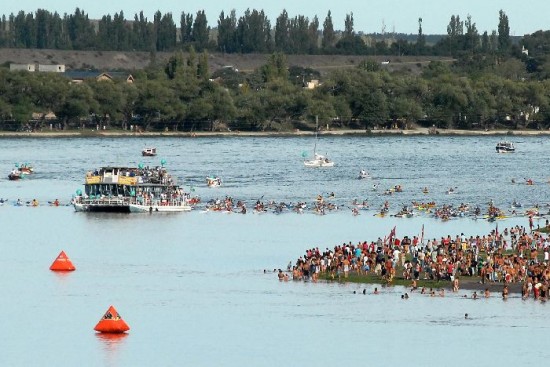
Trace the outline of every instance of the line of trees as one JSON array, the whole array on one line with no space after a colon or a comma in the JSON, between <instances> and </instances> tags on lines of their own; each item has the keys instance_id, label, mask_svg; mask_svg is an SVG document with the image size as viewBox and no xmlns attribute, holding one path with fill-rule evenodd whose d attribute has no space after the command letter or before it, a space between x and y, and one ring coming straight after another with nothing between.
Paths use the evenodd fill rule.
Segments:
<instances>
[{"instance_id":1,"label":"line of trees","mask_svg":"<svg viewBox=\"0 0 550 367\"><path fill-rule=\"evenodd\" d=\"M208 72L208 53L195 53L192 48L187 57L179 50L165 64L153 65L137 73L134 84L90 80L80 84L70 84L61 73L43 73L13 72L0 68L0 129L42 129L51 123L60 129L105 127L111 129L127 129L132 125L144 130L196 131L235 130L268 131L273 130L312 129L317 115L322 126L337 129L341 128L364 129L394 125L405 127L415 123L444 128L482 129L496 127L545 129L550 127L550 80L529 80L523 64L513 58L469 76L442 62L433 62L424 68L421 75L389 71L376 62L367 58L355 68L336 70L325 76L321 85L313 90L302 87L302 80L317 77L315 70L289 66L284 53L272 53L262 67L247 75L228 68L219 70L210 76ZM31 112L55 112L58 121L32 120Z\"/></svg>"},{"instance_id":2,"label":"line of trees","mask_svg":"<svg viewBox=\"0 0 550 367\"><path fill-rule=\"evenodd\" d=\"M462 53L508 53L513 51L507 14L500 10L497 30L480 34L470 16L464 21L457 15L452 16L446 33L436 44L428 44L422 30L422 19L419 19L419 29L415 42L397 38L390 34L369 36L355 30L353 13L346 14L344 30L335 31L331 11L328 12L322 23L316 16L311 19L301 15L291 17L284 9L277 18L273 27L263 10L248 9L239 18L234 10L227 14L221 12L214 26L209 23L204 10L193 14L182 12L178 20L170 13L155 12L152 22L141 13L135 14L132 20L127 20L123 11L105 16L98 20L91 20L83 10L76 8L75 13L62 15L39 9L33 13L20 12L15 15L3 16L0 21L0 47L75 50L162 51L188 50L192 47L199 52L205 50L232 53L260 53L283 52L287 54L344 54L367 55L449 55L456 56Z\"/></svg>"}]
</instances>

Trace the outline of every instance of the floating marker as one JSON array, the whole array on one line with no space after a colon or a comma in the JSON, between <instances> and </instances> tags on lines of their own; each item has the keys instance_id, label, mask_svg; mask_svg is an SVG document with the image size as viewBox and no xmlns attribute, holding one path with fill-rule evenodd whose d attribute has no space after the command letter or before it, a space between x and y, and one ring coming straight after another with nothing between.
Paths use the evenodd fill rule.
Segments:
<instances>
[{"instance_id":1,"label":"floating marker","mask_svg":"<svg viewBox=\"0 0 550 367\"><path fill-rule=\"evenodd\" d=\"M50 270L55 271L73 271L76 269L75 267L67 256L64 251L61 251L57 258L54 261L50 267Z\"/></svg>"},{"instance_id":2,"label":"floating marker","mask_svg":"<svg viewBox=\"0 0 550 367\"><path fill-rule=\"evenodd\" d=\"M128 331L130 328L126 323L120 316L116 309L111 305L107 311L101 319L94 328L94 330L103 333L119 334Z\"/></svg>"}]
</instances>

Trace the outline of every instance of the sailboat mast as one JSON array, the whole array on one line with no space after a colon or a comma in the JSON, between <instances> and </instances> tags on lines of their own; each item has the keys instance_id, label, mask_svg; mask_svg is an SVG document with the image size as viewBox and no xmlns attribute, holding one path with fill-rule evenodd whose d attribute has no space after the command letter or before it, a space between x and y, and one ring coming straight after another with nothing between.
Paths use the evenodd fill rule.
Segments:
<instances>
[{"instance_id":1,"label":"sailboat mast","mask_svg":"<svg viewBox=\"0 0 550 367\"><path fill-rule=\"evenodd\" d=\"M314 152L314 156L315 158L316 150L316 146L318 138L318 115L316 115L316 121L315 136L315 140L314 149L313 154Z\"/></svg>"}]
</instances>

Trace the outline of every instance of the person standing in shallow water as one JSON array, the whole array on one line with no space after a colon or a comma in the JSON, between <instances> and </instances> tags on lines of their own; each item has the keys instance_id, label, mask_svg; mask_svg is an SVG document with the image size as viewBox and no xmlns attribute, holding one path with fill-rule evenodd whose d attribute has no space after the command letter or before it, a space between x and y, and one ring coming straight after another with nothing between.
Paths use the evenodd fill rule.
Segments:
<instances>
[{"instance_id":1,"label":"person standing in shallow water","mask_svg":"<svg viewBox=\"0 0 550 367\"><path fill-rule=\"evenodd\" d=\"M505 284L502 292L502 297L505 301L508 298L508 294L509 292L507 284L506 286Z\"/></svg>"},{"instance_id":2,"label":"person standing in shallow water","mask_svg":"<svg viewBox=\"0 0 550 367\"><path fill-rule=\"evenodd\" d=\"M458 277L455 277L453 281L453 292L458 292L459 288L459 281Z\"/></svg>"}]
</instances>

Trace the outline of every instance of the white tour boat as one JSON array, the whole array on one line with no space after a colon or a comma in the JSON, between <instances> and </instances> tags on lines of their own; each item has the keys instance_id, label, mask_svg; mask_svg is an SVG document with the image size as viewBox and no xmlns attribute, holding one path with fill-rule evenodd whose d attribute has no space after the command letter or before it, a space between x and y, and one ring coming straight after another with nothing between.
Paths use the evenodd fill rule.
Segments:
<instances>
[{"instance_id":1,"label":"white tour boat","mask_svg":"<svg viewBox=\"0 0 550 367\"><path fill-rule=\"evenodd\" d=\"M168 174L165 168L159 167L151 169L140 166L139 168L131 167L104 167L92 172L88 172L85 179L84 192L78 188L73 203L76 212L120 212L124 213L145 212L178 212L189 211L193 208L189 203L189 194L184 192L176 183L173 177Z\"/></svg>"}]
</instances>

